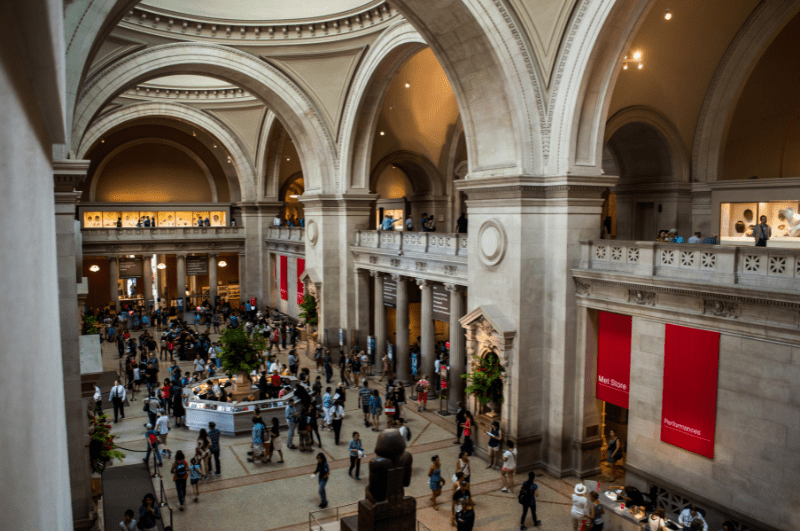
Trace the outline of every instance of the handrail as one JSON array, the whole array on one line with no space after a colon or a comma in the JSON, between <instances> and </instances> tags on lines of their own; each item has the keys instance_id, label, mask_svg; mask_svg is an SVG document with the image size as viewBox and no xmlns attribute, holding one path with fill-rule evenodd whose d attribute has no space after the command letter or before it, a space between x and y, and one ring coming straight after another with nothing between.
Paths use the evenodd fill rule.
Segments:
<instances>
[{"instance_id":1,"label":"handrail","mask_svg":"<svg viewBox=\"0 0 800 531\"><path fill-rule=\"evenodd\" d=\"M309 531L324 531L324 524L327 523L338 522L343 514L357 513L357 507L359 502L354 502L352 503L331 508L327 508L309 512ZM343 510L348 507L353 507L353 510ZM322 516L322 512L327 514L330 516ZM313 527L315 522L318 527ZM323 522L319 520L325 520L328 522Z\"/></svg>"},{"instance_id":2,"label":"handrail","mask_svg":"<svg viewBox=\"0 0 800 531\"><path fill-rule=\"evenodd\" d=\"M459 233L421 232L370 230L355 230L354 246L362 248L387 250L391 252L422 253L446 256L467 256L467 234Z\"/></svg>"},{"instance_id":3,"label":"handrail","mask_svg":"<svg viewBox=\"0 0 800 531\"><path fill-rule=\"evenodd\" d=\"M174 530L173 523L173 509L168 503L163 481L163 476L159 469L157 452L161 452L157 447L152 449L152 463L153 469L151 474L150 463L151 462L147 461L148 472L152 478L157 477L159 478L159 506L168 508L169 516L170 520L169 524Z\"/></svg>"}]
</instances>

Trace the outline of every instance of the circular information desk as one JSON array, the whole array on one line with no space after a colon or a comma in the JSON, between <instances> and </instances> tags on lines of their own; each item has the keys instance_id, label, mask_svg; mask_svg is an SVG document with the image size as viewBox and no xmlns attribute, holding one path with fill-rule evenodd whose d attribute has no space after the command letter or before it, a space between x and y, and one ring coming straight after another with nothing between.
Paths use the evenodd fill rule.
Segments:
<instances>
[{"instance_id":1,"label":"circular information desk","mask_svg":"<svg viewBox=\"0 0 800 531\"><path fill-rule=\"evenodd\" d=\"M251 419L257 405L260 409L261 415L266 425L270 427L273 417L278 418L281 427L286 426L285 409L289 399L294 397L294 391L290 392L279 398L264 400L233 402L222 402L204 399L211 391L214 384L218 382L221 387L228 389L232 386L232 379L226 376L207 379L192 385L184 389L184 396L188 396L185 408L186 420L186 426L193 431L198 431L204 427L207 431L209 422L214 422L222 434L232 436L251 433L253 424ZM300 383L298 379L292 376L282 376L281 381L284 386L288 385L294 388L295 384ZM253 381L255 376L251 375L252 395L259 396L259 390Z\"/></svg>"}]
</instances>

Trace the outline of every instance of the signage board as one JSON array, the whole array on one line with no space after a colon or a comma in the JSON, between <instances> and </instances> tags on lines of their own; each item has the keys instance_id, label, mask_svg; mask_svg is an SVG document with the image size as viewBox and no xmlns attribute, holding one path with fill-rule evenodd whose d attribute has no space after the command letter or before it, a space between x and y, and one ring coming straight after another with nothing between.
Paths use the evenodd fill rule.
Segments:
<instances>
[{"instance_id":1,"label":"signage board","mask_svg":"<svg viewBox=\"0 0 800 531\"><path fill-rule=\"evenodd\" d=\"M141 259L131 258L121 258L118 260L119 266L119 278L124 278L143 277L143 265Z\"/></svg>"},{"instance_id":2,"label":"signage board","mask_svg":"<svg viewBox=\"0 0 800 531\"><path fill-rule=\"evenodd\" d=\"M450 316L450 293L445 289L443 285L434 282L432 286L433 320L444 322L449 322Z\"/></svg>"},{"instance_id":3,"label":"signage board","mask_svg":"<svg viewBox=\"0 0 800 531\"><path fill-rule=\"evenodd\" d=\"M418 353L414 352L411 355L411 372L415 380L418 372Z\"/></svg>"},{"instance_id":4,"label":"signage board","mask_svg":"<svg viewBox=\"0 0 800 531\"><path fill-rule=\"evenodd\" d=\"M208 258L205 256L190 256L192 255L186 257L186 276L197 276L208 275Z\"/></svg>"},{"instance_id":5,"label":"signage board","mask_svg":"<svg viewBox=\"0 0 800 531\"><path fill-rule=\"evenodd\" d=\"M383 284L383 301L384 305L392 308L396 308L397 300L397 282L390 278L385 278Z\"/></svg>"},{"instance_id":6,"label":"signage board","mask_svg":"<svg viewBox=\"0 0 800 531\"><path fill-rule=\"evenodd\" d=\"M339 329L339 335L338 333L339 341L339 345L340 347L344 346L345 342L345 333L344 329L340 328Z\"/></svg>"},{"instance_id":7,"label":"signage board","mask_svg":"<svg viewBox=\"0 0 800 531\"><path fill-rule=\"evenodd\" d=\"M256 297L252 297L250 300L250 304L253 310L257 309L257 299Z\"/></svg>"},{"instance_id":8,"label":"signage board","mask_svg":"<svg viewBox=\"0 0 800 531\"><path fill-rule=\"evenodd\" d=\"M629 405L632 330L632 317L614 313L599 311L598 316L598 341L596 395L597 399L628 409Z\"/></svg>"},{"instance_id":9,"label":"signage board","mask_svg":"<svg viewBox=\"0 0 800 531\"><path fill-rule=\"evenodd\" d=\"M374 360L375 346L376 348L375 338L372 336L368 336L367 343L367 345L368 355L371 360Z\"/></svg>"},{"instance_id":10,"label":"signage board","mask_svg":"<svg viewBox=\"0 0 800 531\"><path fill-rule=\"evenodd\" d=\"M177 298L177 302L176 307L177 305L177 311L180 312L184 311L184 299L182 298Z\"/></svg>"}]
</instances>

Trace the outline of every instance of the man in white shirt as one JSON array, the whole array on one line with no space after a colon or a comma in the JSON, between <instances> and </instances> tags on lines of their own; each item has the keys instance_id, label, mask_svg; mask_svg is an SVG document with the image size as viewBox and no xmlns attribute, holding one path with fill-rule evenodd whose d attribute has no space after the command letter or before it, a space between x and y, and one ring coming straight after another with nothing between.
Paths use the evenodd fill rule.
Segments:
<instances>
[{"instance_id":1,"label":"man in white shirt","mask_svg":"<svg viewBox=\"0 0 800 531\"><path fill-rule=\"evenodd\" d=\"M687 243L693 244L697 244L701 243L701 231L696 231L693 236L689 238Z\"/></svg>"},{"instance_id":2,"label":"man in white shirt","mask_svg":"<svg viewBox=\"0 0 800 531\"><path fill-rule=\"evenodd\" d=\"M409 214L407 217L405 224L407 232L408 231L413 231L413 220L411 215Z\"/></svg>"},{"instance_id":3,"label":"man in white shirt","mask_svg":"<svg viewBox=\"0 0 800 531\"><path fill-rule=\"evenodd\" d=\"M508 448L503 455L503 466L501 472L501 476L504 485L501 491L504 492L513 492L514 484L514 477L516 465L517 451L513 441L508 441L507 444Z\"/></svg>"},{"instance_id":4,"label":"man in white shirt","mask_svg":"<svg viewBox=\"0 0 800 531\"><path fill-rule=\"evenodd\" d=\"M273 225L276 226L281 226L281 219L279 215L276 215L273 221Z\"/></svg>"},{"instance_id":5,"label":"man in white shirt","mask_svg":"<svg viewBox=\"0 0 800 531\"><path fill-rule=\"evenodd\" d=\"M162 448L161 453L171 458L171 451L167 449L167 437L170 430L169 427L169 418L163 409L161 409L158 414L159 416L156 422L155 429L158 434Z\"/></svg>"},{"instance_id":6,"label":"man in white shirt","mask_svg":"<svg viewBox=\"0 0 800 531\"><path fill-rule=\"evenodd\" d=\"M113 403L114 417L114 423L118 423L118 415L120 412L123 419L125 418L124 407L124 402L126 398L126 392L125 387L119 384L119 381L115 381L114 385L109 394L109 401Z\"/></svg>"},{"instance_id":7,"label":"man in white shirt","mask_svg":"<svg viewBox=\"0 0 800 531\"><path fill-rule=\"evenodd\" d=\"M195 371L197 372L200 379L203 379L204 372L205 366L204 368L204 363L200 355L201 354L197 354L194 363L195 367Z\"/></svg>"},{"instance_id":8,"label":"man in white shirt","mask_svg":"<svg viewBox=\"0 0 800 531\"><path fill-rule=\"evenodd\" d=\"M216 343L214 343L209 347L208 351L208 355L209 359L210 362L215 364L217 368L220 368L221 366L217 356L217 350Z\"/></svg>"},{"instance_id":9,"label":"man in white shirt","mask_svg":"<svg viewBox=\"0 0 800 531\"><path fill-rule=\"evenodd\" d=\"M95 392L93 397L95 402L95 412L102 414L102 395L101 391L99 387L95 385Z\"/></svg>"},{"instance_id":10,"label":"man in white shirt","mask_svg":"<svg viewBox=\"0 0 800 531\"><path fill-rule=\"evenodd\" d=\"M212 394L215 396L218 401L221 396L222 392L218 382L216 380L212 388ZM208 397L209 401L212 397Z\"/></svg>"},{"instance_id":11,"label":"man in white shirt","mask_svg":"<svg viewBox=\"0 0 800 531\"><path fill-rule=\"evenodd\" d=\"M703 531L708 531L708 526L701 513L697 510L696 506L690 504L690 505L681 512L678 519L679 524L682 526L684 530L688 531L692 530L691 523L697 519L703 522Z\"/></svg>"}]
</instances>

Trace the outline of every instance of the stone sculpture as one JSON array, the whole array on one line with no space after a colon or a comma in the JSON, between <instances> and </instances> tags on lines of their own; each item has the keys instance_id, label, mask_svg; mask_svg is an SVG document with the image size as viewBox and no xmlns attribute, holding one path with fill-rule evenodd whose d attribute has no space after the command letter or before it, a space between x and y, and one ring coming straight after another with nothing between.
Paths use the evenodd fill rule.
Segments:
<instances>
[{"instance_id":1,"label":"stone sculpture","mask_svg":"<svg viewBox=\"0 0 800 531\"><path fill-rule=\"evenodd\" d=\"M779 213L784 216L788 224L788 228L787 235L794 237L800 237L800 214L796 213L794 209L790 208L785 209L781 209Z\"/></svg>"}]
</instances>

